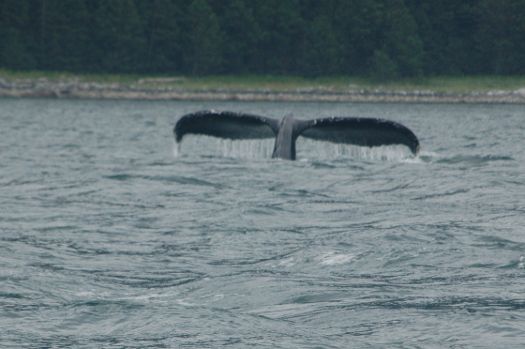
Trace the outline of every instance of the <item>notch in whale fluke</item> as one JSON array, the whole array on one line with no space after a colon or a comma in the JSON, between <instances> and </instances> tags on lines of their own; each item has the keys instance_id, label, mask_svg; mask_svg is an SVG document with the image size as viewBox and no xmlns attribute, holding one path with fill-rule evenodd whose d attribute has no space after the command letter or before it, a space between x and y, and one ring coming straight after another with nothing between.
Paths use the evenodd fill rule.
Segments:
<instances>
[{"instance_id":1,"label":"notch in whale fluke","mask_svg":"<svg viewBox=\"0 0 525 349\"><path fill-rule=\"evenodd\" d=\"M375 146L400 144L408 147L415 156L418 152L420 147L419 140L412 131L403 125L394 121L372 118L340 117L332 117L309 120L296 120L291 116L287 116L281 120L255 115L225 111L201 111L185 115L179 119L174 128L174 134L177 142L181 142L185 134L198 134L230 139L252 139L275 138L273 157L295 160L295 142L298 136L336 143L340 143L371 147Z\"/></svg>"}]
</instances>

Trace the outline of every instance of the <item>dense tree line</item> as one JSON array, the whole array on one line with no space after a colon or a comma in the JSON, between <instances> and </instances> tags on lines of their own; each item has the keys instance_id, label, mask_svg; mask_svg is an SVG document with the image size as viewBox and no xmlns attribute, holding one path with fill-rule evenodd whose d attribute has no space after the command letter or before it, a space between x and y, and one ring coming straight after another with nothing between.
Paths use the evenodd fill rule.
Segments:
<instances>
[{"instance_id":1,"label":"dense tree line","mask_svg":"<svg viewBox=\"0 0 525 349\"><path fill-rule=\"evenodd\" d=\"M209 74L289 74L310 76L342 74L353 75L373 75L381 78L443 74L525 74L525 0L228 0L0 0L0 67L12 69L64 70L77 72L160 73L198 75Z\"/></svg>"}]
</instances>

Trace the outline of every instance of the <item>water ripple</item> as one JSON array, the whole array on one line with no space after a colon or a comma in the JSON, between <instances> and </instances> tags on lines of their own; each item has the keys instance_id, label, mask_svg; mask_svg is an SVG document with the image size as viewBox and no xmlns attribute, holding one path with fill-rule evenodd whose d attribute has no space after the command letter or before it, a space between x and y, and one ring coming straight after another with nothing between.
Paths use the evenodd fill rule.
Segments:
<instances>
[{"instance_id":1,"label":"water ripple","mask_svg":"<svg viewBox=\"0 0 525 349\"><path fill-rule=\"evenodd\" d=\"M311 103L174 102L1 99L0 116L4 133L0 140L2 155L0 188L0 347L5 348L220 348L348 348L464 347L523 348L525 249L524 167L522 106ZM298 162L270 159L274 141L224 141L203 137L188 138L173 157L173 124L179 116L202 108L228 109L273 116L292 113L305 119L329 115L379 116L405 123L421 138L422 152L416 158L401 147L360 148L298 139Z\"/></svg>"}]
</instances>

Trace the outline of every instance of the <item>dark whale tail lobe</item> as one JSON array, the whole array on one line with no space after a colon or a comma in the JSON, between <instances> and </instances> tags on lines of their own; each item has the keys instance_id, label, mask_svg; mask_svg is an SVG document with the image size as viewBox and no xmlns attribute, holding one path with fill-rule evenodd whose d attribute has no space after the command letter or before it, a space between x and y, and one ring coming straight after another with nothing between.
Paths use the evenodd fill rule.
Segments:
<instances>
[{"instance_id":1,"label":"dark whale tail lobe","mask_svg":"<svg viewBox=\"0 0 525 349\"><path fill-rule=\"evenodd\" d=\"M303 122L304 126L299 125L299 134L306 138L336 143L340 143L371 147L389 145L404 145L408 147L413 155L417 155L420 148L420 143L416 136L410 129L399 123L388 120L372 118L340 117L325 118L310 120Z\"/></svg>"},{"instance_id":2,"label":"dark whale tail lobe","mask_svg":"<svg viewBox=\"0 0 525 349\"><path fill-rule=\"evenodd\" d=\"M244 114L226 111L221 112L210 110L212 111L200 111L182 116L175 125L174 132L176 141L181 142L184 136L188 134L197 134L229 139L255 139L274 138L278 132L279 124L277 120L256 115Z\"/></svg>"},{"instance_id":3,"label":"dark whale tail lobe","mask_svg":"<svg viewBox=\"0 0 525 349\"><path fill-rule=\"evenodd\" d=\"M417 155L420 146L417 138L411 130L401 124L392 121L372 118L338 117L333 117L310 120L296 120L290 116L285 117L281 121L267 117L226 111L222 112L212 111L202 111L185 115L175 124L174 132L176 141L180 143L186 134L198 134L230 139L254 139L275 138L275 143L273 157L295 160L295 142L298 136L324 141L371 147L375 146L400 144L408 147L414 155Z\"/></svg>"}]
</instances>

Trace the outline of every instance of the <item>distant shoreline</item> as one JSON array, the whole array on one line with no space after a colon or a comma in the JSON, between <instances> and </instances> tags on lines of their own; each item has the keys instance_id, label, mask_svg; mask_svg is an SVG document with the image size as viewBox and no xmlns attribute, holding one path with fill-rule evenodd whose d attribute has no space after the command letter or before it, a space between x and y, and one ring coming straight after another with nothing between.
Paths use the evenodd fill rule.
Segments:
<instances>
[{"instance_id":1,"label":"distant shoreline","mask_svg":"<svg viewBox=\"0 0 525 349\"><path fill-rule=\"evenodd\" d=\"M345 88L332 88L328 86L314 86L310 87L300 86L269 88L254 86L232 86L225 84L225 87L192 86L177 86L175 78L160 78L142 79L134 83L104 82L82 81L77 78L56 79L42 78L18 78L12 79L0 77L0 97L29 98L110 99L135 100L169 100L246 101L321 102L375 102L394 103L398 102L409 103L496 103L525 104L525 87L513 90L494 90L463 92L452 92L434 91L426 89L421 90L396 88L362 88L358 86Z\"/></svg>"}]
</instances>

